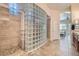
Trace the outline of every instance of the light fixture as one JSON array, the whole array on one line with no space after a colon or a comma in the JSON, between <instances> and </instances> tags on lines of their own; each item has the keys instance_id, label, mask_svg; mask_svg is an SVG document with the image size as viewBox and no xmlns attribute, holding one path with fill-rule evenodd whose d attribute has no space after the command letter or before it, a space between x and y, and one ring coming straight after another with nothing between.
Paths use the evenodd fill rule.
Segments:
<instances>
[{"instance_id":1,"label":"light fixture","mask_svg":"<svg viewBox=\"0 0 79 59\"><path fill-rule=\"evenodd\" d=\"M75 19L75 24L78 24L79 23L78 18L76 21Z\"/></svg>"},{"instance_id":2,"label":"light fixture","mask_svg":"<svg viewBox=\"0 0 79 59\"><path fill-rule=\"evenodd\" d=\"M72 12L69 11L67 11L63 13L67 13L70 14Z\"/></svg>"}]
</instances>

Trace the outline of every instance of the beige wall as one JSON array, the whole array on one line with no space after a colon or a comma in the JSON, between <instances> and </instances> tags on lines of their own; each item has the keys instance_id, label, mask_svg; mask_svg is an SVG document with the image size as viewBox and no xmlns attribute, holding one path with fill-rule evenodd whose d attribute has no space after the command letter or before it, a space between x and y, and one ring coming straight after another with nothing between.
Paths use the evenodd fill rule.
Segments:
<instances>
[{"instance_id":1,"label":"beige wall","mask_svg":"<svg viewBox=\"0 0 79 59\"><path fill-rule=\"evenodd\" d=\"M51 27L52 29L51 37L54 35L53 39L60 39L60 31L59 26L60 28L59 24L60 26L60 13L57 9L57 11L52 11L52 15L53 13L52 18L52 23L53 23Z\"/></svg>"},{"instance_id":2,"label":"beige wall","mask_svg":"<svg viewBox=\"0 0 79 59\"><path fill-rule=\"evenodd\" d=\"M50 32L51 30L50 36L51 34L51 39L50 40L60 39L59 32L60 34L59 29L59 24L60 20L59 22L60 17L59 13L60 15L60 11L56 9L52 9L51 7L51 9L46 5L48 4L39 3L41 4L36 4L48 13L47 14L51 17L51 27Z\"/></svg>"},{"instance_id":3,"label":"beige wall","mask_svg":"<svg viewBox=\"0 0 79 59\"><path fill-rule=\"evenodd\" d=\"M71 5L72 17L72 21L73 23L77 21L79 21L79 5L77 4L73 4Z\"/></svg>"},{"instance_id":4,"label":"beige wall","mask_svg":"<svg viewBox=\"0 0 79 59\"><path fill-rule=\"evenodd\" d=\"M0 55L8 55L15 52L15 50L19 48L20 46L18 45L22 44L20 42L20 20L21 20L20 16L13 16L9 14L8 9L9 8L4 8L4 7L0 5Z\"/></svg>"}]
</instances>

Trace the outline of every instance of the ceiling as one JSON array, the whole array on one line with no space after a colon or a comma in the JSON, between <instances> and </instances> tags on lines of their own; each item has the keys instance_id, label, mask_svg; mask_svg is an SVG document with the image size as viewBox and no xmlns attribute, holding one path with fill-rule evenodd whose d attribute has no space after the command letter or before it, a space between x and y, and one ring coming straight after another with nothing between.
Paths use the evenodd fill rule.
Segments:
<instances>
[{"instance_id":1,"label":"ceiling","mask_svg":"<svg viewBox=\"0 0 79 59\"><path fill-rule=\"evenodd\" d=\"M70 6L70 4L68 3L49 3L47 4L49 8L56 9L61 11L64 10Z\"/></svg>"}]
</instances>

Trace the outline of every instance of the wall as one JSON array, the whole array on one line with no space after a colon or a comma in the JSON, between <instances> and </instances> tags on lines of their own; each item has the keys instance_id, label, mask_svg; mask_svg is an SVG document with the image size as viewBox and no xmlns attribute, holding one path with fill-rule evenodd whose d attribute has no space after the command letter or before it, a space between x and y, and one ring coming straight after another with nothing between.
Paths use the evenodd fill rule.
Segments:
<instances>
[{"instance_id":1,"label":"wall","mask_svg":"<svg viewBox=\"0 0 79 59\"><path fill-rule=\"evenodd\" d=\"M19 17L13 16L11 16L8 11L8 8L5 8L0 5L0 55L8 55L15 52L15 50L19 48L20 38L20 17L18 16ZM1 11L1 9L2 9L2 10Z\"/></svg>"},{"instance_id":2,"label":"wall","mask_svg":"<svg viewBox=\"0 0 79 59\"><path fill-rule=\"evenodd\" d=\"M71 6L72 18L72 23L74 23L77 19L79 22L79 4L72 4Z\"/></svg>"},{"instance_id":3,"label":"wall","mask_svg":"<svg viewBox=\"0 0 79 59\"><path fill-rule=\"evenodd\" d=\"M37 5L47 12L48 16L49 15L51 19L51 30L50 28L51 34L50 32L51 38L50 36L51 39L50 40L60 39L59 32L60 34L59 30L60 32L59 27L60 19L59 21L60 17L60 11L56 9L51 8L51 9L46 5L48 4L40 3L38 4Z\"/></svg>"},{"instance_id":4,"label":"wall","mask_svg":"<svg viewBox=\"0 0 79 59\"><path fill-rule=\"evenodd\" d=\"M53 16L52 20L53 18L52 22L53 24L52 23L53 27L52 25L53 34L50 34L53 35L54 33L54 39L60 39L60 12L57 10L52 12L53 15L52 18ZM52 37L53 36L51 36L51 37Z\"/></svg>"}]
</instances>

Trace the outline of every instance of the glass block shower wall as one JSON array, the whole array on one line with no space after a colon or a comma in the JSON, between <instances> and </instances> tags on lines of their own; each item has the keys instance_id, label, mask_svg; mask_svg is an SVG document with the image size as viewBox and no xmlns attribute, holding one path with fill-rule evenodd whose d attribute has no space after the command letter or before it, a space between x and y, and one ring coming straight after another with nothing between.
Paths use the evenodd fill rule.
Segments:
<instances>
[{"instance_id":1,"label":"glass block shower wall","mask_svg":"<svg viewBox=\"0 0 79 59\"><path fill-rule=\"evenodd\" d=\"M24 20L25 24L24 22L25 27L25 31L24 34L25 32L24 36L25 44L25 49L26 51L30 51L34 49L38 48L44 44L47 40L47 15L45 11L40 8L40 7L35 4L30 3L26 3L28 4L25 4L25 13L24 17L25 19Z\"/></svg>"}]
</instances>

